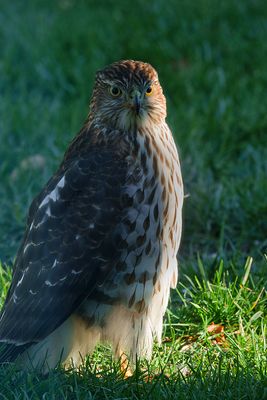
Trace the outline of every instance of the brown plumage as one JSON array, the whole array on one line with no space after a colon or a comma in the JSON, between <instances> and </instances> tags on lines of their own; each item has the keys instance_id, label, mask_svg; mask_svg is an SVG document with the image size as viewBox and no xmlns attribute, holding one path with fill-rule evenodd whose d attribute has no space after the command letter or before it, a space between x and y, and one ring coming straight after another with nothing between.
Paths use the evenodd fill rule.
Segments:
<instances>
[{"instance_id":1,"label":"brown plumage","mask_svg":"<svg viewBox=\"0 0 267 400\"><path fill-rule=\"evenodd\" d=\"M15 359L20 353L20 361L27 365L33 365L45 370L56 365L60 361L67 362L71 359L77 366L86 354L91 352L97 342L110 342L117 356L125 353L133 359L142 356L150 358L154 336L161 340L163 318L167 305L171 288L177 285L177 262L176 257L180 241L182 221L183 187L178 156L171 132L166 122L166 102L156 72L150 64L134 61L121 61L110 65L97 73L88 118L85 124L68 149L59 168L33 202L30 208L26 232L16 259L12 283L0 317L0 340L5 348L0 357L2 361Z\"/></svg>"}]
</instances>

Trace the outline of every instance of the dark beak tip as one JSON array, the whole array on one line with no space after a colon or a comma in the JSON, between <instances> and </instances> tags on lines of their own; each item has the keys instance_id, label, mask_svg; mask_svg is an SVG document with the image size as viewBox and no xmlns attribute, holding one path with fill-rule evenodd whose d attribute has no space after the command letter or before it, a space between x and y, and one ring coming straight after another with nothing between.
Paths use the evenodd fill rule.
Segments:
<instances>
[{"instance_id":1,"label":"dark beak tip","mask_svg":"<svg viewBox=\"0 0 267 400\"><path fill-rule=\"evenodd\" d=\"M137 97L135 97L135 106L136 114L139 115L141 106L140 99Z\"/></svg>"}]
</instances>

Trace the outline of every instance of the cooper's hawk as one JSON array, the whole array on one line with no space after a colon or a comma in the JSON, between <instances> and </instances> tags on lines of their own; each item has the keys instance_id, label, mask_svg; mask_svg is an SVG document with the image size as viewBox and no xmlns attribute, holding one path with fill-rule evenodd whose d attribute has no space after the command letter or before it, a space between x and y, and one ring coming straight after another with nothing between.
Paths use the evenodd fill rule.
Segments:
<instances>
[{"instance_id":1,"label":"cooper's hawk","mask_svg":"<svg viewBox=\"0 0 267 400\"><path fill-rule=\"evenodd\" d=\"M116 355L120 356L123 352L133 358L151 355L154 335L161 341L163 318L167 305L171 288L177 286L177 254L181 233L181 213L183 201L183 188L178 155L171 132L166 122L166 102L155 70L148 63L133 61L121 61L112 64L97 73L88 119L69 147L59 168L33 202L29 211L27 228L16 259L12 282L0 318L0 340L4 348L0 361L16 359L20 353L20 361L44 369L53 368L59 361L72 360L77 366L86 354L93 350L97 342L110 342Z\"/></svg>"}]
</instances>

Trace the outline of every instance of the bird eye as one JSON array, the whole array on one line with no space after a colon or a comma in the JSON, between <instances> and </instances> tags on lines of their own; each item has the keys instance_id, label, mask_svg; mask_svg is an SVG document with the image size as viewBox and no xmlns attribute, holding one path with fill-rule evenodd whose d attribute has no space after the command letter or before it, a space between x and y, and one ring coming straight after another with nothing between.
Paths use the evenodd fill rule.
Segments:
<instances>
[{"instance_id":1,"label":"bird eye","mask_svg":"<svg viewBox=\"0 0 267 400\"><path fill-rule=\"evenodd\" d=\"M146 95L149 96L152 94L153 90L151 86L149 86L146 90Z\"/></svg>"},{"instance_id":2,"label":"bird eye","mask_svg":"<svg viewBox=\"0 0 267 400\"><path fill-rule=\"evenodd\" d=\"M121 89L119 87L115 86L111 86L109 89L110 94L114 97L119 97L122 93Z\"/></svg>"}]
</instances>

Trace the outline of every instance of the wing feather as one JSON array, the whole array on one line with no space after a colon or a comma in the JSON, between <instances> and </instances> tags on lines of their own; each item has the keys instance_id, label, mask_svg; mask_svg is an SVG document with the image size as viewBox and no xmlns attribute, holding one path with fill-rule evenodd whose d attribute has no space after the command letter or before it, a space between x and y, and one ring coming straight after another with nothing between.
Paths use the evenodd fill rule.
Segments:
<instances>
[{"instance_id":1,"label":"wing feather","mask_svg":"<svg viewBox=\"0 0 267 400\"><path fill-rule=\"evenodd\" d=\"M127 162L107 147L103 149L94 148L78 158L73 157L67 166L60 168L31 206L26 233L16 260L12 283L0 317L0 340L20 345L39 341L59 326L81 303L90 293L97 284L101 284L113 271L115 262L119 259L119 248L116 243L115 232L122 216L123 209L121 202L123 186L127 176Z\"/></svg>"}]
</instances>

